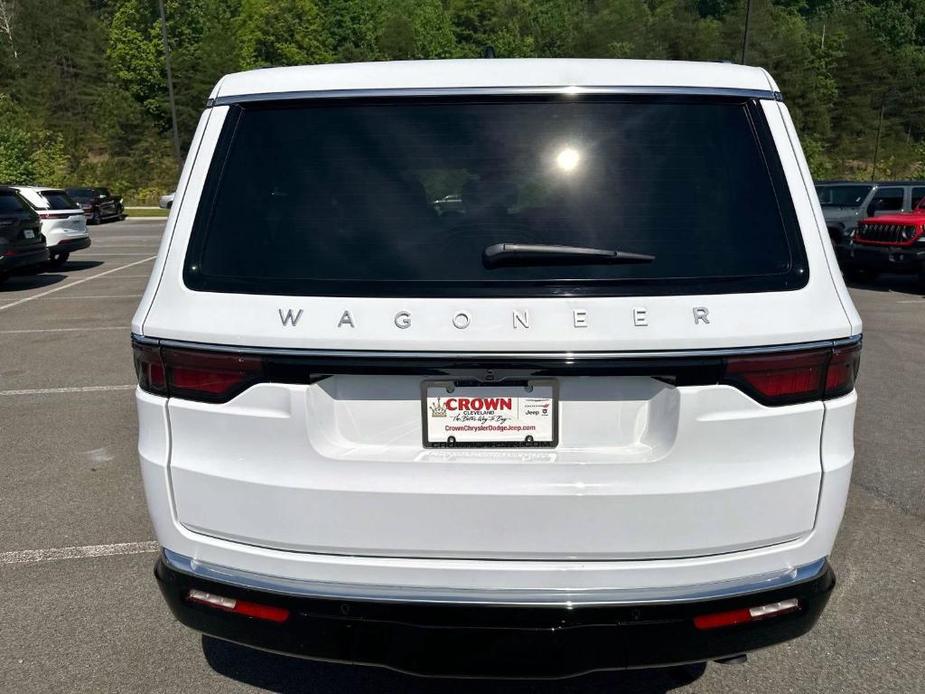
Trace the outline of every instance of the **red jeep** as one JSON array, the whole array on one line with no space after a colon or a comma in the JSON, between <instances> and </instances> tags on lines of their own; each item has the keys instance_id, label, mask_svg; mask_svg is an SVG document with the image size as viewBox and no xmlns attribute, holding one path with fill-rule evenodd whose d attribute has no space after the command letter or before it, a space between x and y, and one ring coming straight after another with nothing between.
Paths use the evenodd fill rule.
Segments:
<instances>
[{"instance_id":1,"label":"red jeep","mask_svg":"<svg viewBox=\"0 0 925 694\"><path fill-rule=\"evenodd\" d=\"M866 218L859 223L841 259L845 273L850 279L873 280L880 272L917 273L925 285L925 198L911 211Z\"/></svg>"}]
</instances>

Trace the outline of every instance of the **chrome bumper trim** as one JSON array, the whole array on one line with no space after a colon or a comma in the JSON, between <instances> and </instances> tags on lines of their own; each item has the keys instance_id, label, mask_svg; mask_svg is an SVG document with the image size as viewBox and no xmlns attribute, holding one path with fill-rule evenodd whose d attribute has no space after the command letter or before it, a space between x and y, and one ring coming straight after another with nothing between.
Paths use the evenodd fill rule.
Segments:
<instances>
[{"instance_id":1,"label":"chrome bumper trim","mask_svg":"<svg viewBox=\"0 0 925 694\"><path fill-rule=\"evenodd\" d=\"M626 589L600 588L576 590L525 590L507 589L489 590L347 584L298 580L275 577L213 565L163 549L163 560L171 569L203 579L254 590L293 596L313 598L411 603L485 604L515 606L589 606L697 602L767 591L811 580L819 575L826 566L826 558L806 565L776 572L729 581L679 587Z\"/></svg>"}]
</instances>

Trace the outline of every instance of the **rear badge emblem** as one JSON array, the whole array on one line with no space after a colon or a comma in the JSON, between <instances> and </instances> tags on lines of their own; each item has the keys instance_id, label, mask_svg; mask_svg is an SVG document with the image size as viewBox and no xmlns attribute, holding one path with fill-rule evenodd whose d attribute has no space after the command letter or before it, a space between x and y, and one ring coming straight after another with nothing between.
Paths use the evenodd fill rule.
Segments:
<instances>
[{"instance_id":1,"label":"rear badge emblem","mask_svg":"<svg viewBox=\"0 0 925 694\"><path fill-rule=\"evenodd\" d=\"M591 311L584 309L571 309L570 327L574 329L585 329L591 327ZM278 308L279 318L283 327L296 327L303 315L303 309ZM511 329L516 331L531 330L531 316L527 310L513 310ZM644 328L650 326L650 316L646 307L637 306L632 308L630 318L632 326ZM467 311L457 311L450 318L451 325L459 330L465 330L469 328L473 320L472 314ZM412 313L406 309L393 314L392 321L395 328L405 330L412 327ZM692 307L694 325L710 325L711 321L709 308L702 306ZM337 328L356 328L355 319L350 309L344 309L336 324Z\"/></svg>"}]
</instances>

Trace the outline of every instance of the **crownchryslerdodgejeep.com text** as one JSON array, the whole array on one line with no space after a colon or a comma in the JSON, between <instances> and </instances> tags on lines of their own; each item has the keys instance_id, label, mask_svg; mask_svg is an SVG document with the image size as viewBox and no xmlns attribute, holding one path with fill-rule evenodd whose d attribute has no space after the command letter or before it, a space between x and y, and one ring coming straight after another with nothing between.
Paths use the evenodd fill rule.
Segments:
<instances>
[{"instance_id":1,"label":"crownchryslerdodgejeep.com text","mask_svg":"<svg viewBox=\"0 0 925 694\"><path fill-rule=\"evenodd\" d=\"M147 500L162 551L154 573L176 618L205 634L279 652L442 675L563 676L599 669L654 666L727 658L803 635L819 618L836 580L827 561L844 509L851 471L861 322L841 279L809 171L785 104L772 78L761 69L719 64L584 60L481 60L294 67L228 75L215 88L195 133L150 282L133 321L140 455Z\"/></svg>"}]
</instances>

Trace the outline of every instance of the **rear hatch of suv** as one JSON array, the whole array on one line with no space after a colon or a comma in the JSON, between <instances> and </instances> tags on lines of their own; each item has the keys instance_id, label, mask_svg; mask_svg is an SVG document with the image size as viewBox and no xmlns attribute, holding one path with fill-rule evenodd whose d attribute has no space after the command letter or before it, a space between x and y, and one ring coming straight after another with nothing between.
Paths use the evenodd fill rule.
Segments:
<instances>
[{"instance_id":1,"label":"rear hatch of suv","mask_svg":"<svg viewBox=\"0 0 925 694\"><path fill-rule=\"evenodd\" d=\"M0 189L0 255L11 261L26 256L30 256L41 252L45 246L44 238L40 232L41 223L39 218L31 209L26 202L13 191L8 189Z\"/></svg>"},{"instance_id":2,"label":"rear hatch of suv","mask_svg":"<svg viewBox=\"0 0 925 694\"><path fill-rule=\"evenodd\" d=\"M821 482L820 446L825 396L840 393L839 366L852 357L835 340L851 335L778 104L746 95L487 95L281 100L214 106L204 118L202 144L175 214L172 238L135 353L144 388L169 396L170 478L177 519L192 531L233 541L296 552L445 558L628 559L702 556L770 545L801 537L812 529Z\"/></svg>"}]
</instances>

